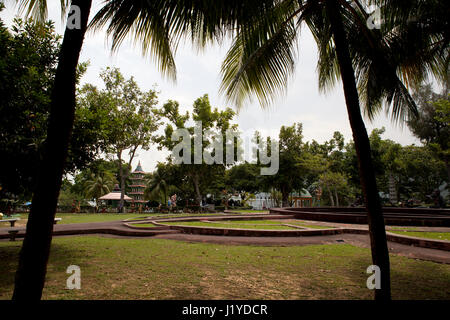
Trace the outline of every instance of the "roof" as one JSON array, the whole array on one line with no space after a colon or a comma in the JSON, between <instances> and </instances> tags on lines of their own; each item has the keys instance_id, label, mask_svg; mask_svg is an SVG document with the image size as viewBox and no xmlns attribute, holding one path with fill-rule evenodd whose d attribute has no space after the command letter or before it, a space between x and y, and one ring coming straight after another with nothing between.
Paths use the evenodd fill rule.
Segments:
<instances>
[{"instance_id":1,"label":"roof","mask_svg":"<svg viewBox=\"0 0 450 320\"><path fill-rule=\"evenodd\" d=\"M291 195L294 197L307 198L312 198L311 193L310 195L309 191L304 188L300 190L298 191L300 192L295 192Z\"/></svg>"},{"instance_id":2,"label":"roof","mask_svg":"<svg viewBox=\"0 0 450 320\"><path fill-rule=\"evenodd\" d=\"M114 187L113 191L99 198L99 200L120 200L121 195L121 191L118 184L117 183ZM125 194L124 196L124 200L132 200L132 198L131 198Z\"/></svg>"},{"instance_id":3,"label":"roof","mask_svg":"<svg viewBox=\"0 0 450 320\"><path fill-rule=\"evenodd\" d=\"M111 192L99 198L99 200L120 200L121 194L120 192ZM124 195L124 200L131 200L133 199L126 195Z\"/></svg>"},{"instance_id":4,"label":"roof","mask_svg":"<svg viewBox=\"0 0 450 320\"><path fill-rule=\"evenodd\" d=\"M135 172L140 172L144 173L144 172L141 165L140 160L138 164L138 165L134 171Z\"/></svg>"}]
</instances>

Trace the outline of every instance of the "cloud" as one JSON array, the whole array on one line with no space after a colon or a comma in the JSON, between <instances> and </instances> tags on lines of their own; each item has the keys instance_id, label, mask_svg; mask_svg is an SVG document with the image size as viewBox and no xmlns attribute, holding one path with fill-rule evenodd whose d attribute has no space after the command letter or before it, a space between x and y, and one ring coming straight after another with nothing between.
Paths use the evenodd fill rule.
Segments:
<instances>
[{"instance_id":1,"label":"cloud","mask_svg":"<svg viewBox=\"0 0 450 320\"><path fill-rule=\"evenodd\" d=\"M118 66L126 77L134 76L142 89L151 89L156 82L161 93L159 98L160 104L170 99L179 101L183 111L191 109L194 100L208 92L212 106L222 108L229 106L224 97L219 95L220 77L220 67L227 50L226 44L222 47L212 46L199 53L189 44L180 45L176 59L178 76L176 84L161 77L153 60L148 57L142 57L140 49L132 45L131 41L126 41L117 53L111 55L104 32L87 34L80 61L91 60L91 65L82 81L102 87L102 82L99 76L100 70L109 66ZM305 139L322 142L331 138L334 131L341 131L348 142L352 137L347 115L341 84L339 83L325 95L319 92L316 72L317 52L313 37L305 27L301 35L299 50L299 59L295 73L288 87L286 96L278 98L271 107L262 110L256 99L240 111L236 118L241 130L255 129L264 132L278 132L282 125L291 125L296 122L303 122ZM384 136L405 145L414 143L419 144L406 126L402 129L394 124L382 113L371 123L365 120L369 134L372 128L386 126L386 132ZM152 148L150 152L141 151L133 166L139 159L148 171L153 169L157 161L163 161L167 155ZM56 21L56 31L62 33L60 14L58 6L49 6L49 18ZM8 3L7 9L0 14L6 25L10 27L15 11ZM94 1L94 11L100 7L101 1Z\"/></svg>"}]
</instances>

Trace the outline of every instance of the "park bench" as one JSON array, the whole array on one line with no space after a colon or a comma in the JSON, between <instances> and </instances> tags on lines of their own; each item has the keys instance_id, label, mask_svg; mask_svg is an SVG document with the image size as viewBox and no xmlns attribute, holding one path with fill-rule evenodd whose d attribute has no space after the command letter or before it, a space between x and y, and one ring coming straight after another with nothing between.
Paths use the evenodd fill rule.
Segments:
<instances>
[{"instance_id":1,"label":"park bench","mask_svg":"<svg viewBox=\"0 0 450 320\"><path fill-rule=\"evenodd\" d=\"M19 231L18 229L12 229L8 230L8 231L10 239L10 241L15 241L17 235Z\"/></svg>"},{"instance_id":2,"label":"park bench","mask_svg":"<svg viewBox=\"0 0 450 320\"><path fill-rule=\"evenodd\" d=\"M0 220L0 222L9 222L11 227L14 227L16 221L20 220L20 218L16 218L12 219L4 219Z\"/></svg>"},{"instance_id":3,"label":"park bench","mask_svg":"<svg viewBox=\"0 0 450 320\"><path fill-rule=\"evenodd\" d=\"M61 218L55 218L54 220L54 224L56 224L63 219Z\"/></svg>"}]
</instances>

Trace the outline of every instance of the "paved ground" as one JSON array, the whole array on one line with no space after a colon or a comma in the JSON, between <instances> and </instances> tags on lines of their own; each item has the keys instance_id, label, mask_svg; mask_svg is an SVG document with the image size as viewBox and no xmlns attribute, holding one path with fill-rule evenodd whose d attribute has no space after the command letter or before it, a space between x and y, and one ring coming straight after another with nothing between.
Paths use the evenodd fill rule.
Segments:
<instances>
[{"instance_id":1,"label":"paved ground","mask_svg":"<svg viewBox=\"0 0 450 320\"><path fill-rule=\"evenodd\" d=\"M54 225L54 236L87 235L100 235L108 237L125 237L136 238L149 237L161 239L168 239L180 241L199 242L204 242L233 245L287 246L300 245L327 244L346 243L361 247L370 248L370 240L368 235L352 234L344 234L324 236L290 237L253 237L194 235L178 233L173 230L139 230L130 228L124 225L123 221L115 221L111 222L67 224ZM411 246L392 242L388 242L388 246L391 253L400 255L416 259L427 260L442 263L450 264L450 252L441 250L431 249ZM353 225L307 221L308 224L326 225L330 226L341 227L363 228L367 229L367 225ZM0 237L1 241L9 241L9 236L8 231L12 228L0 228ZM448 227L441 230L434 228L419 228L423 231L444 231L448 232ZM23 237L26 228L22 227L20 228L13 228L19 231L19 236Z\"/></svg>"}]
</instances>

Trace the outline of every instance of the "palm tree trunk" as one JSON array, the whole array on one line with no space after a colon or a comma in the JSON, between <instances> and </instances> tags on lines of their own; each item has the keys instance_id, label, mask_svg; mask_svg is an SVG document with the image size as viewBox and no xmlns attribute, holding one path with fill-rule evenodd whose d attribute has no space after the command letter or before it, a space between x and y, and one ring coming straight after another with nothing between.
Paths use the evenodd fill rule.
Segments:
<instances>
[{"instance_id":1,"label":"palm tree trunk","mask_svg":"<svg viewBox=\"0 0 450 320\"><path fill-rule=\"evenodd\" d=\"M66 28L60 54L51 101L46 143L33 198L25 236L20 254L18 268L16 273L13 300L37 300L41 298L44 285L48 259L49 258L54 220L69 143L73 125L75 108L75 88L76 70L87 26L92 0L73 0L71 5L77 5L81 10L81 29L70 29Z\"/></svg>"},{"instance_id":2,"label":"palm tree trunk","mask_svg":"<svg viewBox=\"0 0 450 320\"><path fill-rule=\"evenodd\" d=\"M340 7L336 1L327 1L326 4L328 17L329 17L338 59L343 85L347 109L358 159L360 179L368 215L368 220L373 264L379 267L381 271L381 289L375 289L375 300L391 300L390 283L390 275L389 256L383 215L375 178L371 156L370 142L367 133L361 114L355 77L345 32L341 17Z\"/></svg>"}]
</instances>

